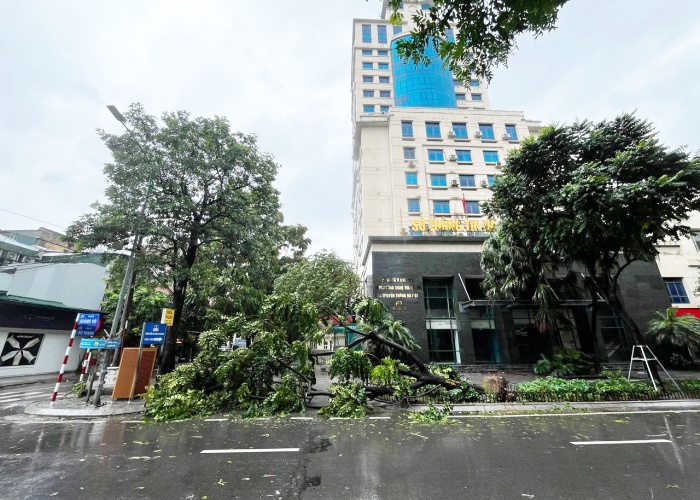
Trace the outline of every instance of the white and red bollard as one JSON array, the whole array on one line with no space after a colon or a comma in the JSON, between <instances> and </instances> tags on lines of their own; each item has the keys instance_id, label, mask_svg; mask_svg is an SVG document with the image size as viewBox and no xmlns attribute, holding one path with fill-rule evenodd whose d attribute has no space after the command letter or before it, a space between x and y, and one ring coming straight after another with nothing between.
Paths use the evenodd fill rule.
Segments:
<instances>
[{"instance_id":1,"label":"white and red bollard","mask_svg":"<svg viewBox=\"0 0 700 500\"><path fill-rule=\"evenodd\" d=\"M86 351L82 365L81 372L79 380L79 382L83 382L85 375L86 375L90 365L92 352L90 350L86 350Z\"/></svg>"},{"instance_id":2,"label":"white and red bollard","mask_svg":"<svg viewBox=\"0 0 700 500\"><path fill-rule=\"evenodd\" d=\"M80 314L78 314L74 323L68 345L58 376L54 391L51 398L51 403L55 402L67 363L69 358L70 350L73 344L75 336L77 331Z\"/></svg>"}]
</instances>

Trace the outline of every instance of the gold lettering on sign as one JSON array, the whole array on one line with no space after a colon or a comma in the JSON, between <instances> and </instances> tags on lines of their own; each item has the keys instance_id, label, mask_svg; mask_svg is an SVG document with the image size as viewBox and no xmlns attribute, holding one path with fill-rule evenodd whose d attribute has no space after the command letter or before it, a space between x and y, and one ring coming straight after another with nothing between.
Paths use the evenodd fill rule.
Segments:
<instances>
[{"instance_id":1,"label":"gold lettering on sign","mask_svg":"<svg viewBox=\"0 0 700 500\"><path fill-rule=\"evenodd\" d=\"M422 218L411 220L411 230L416 232L435 231L470 232L494 232L496 225L496 221L492 219L479 220L467 219L463 221L458 219L451 219L443 218L426 220Z\"/></svg>"},{"instance_id":2,"label":"gold lettering on sign","mask_svg":"<svg viewBox=\"0 0 700 500\"><path fill-rule=\"evenodd\" d=\"M417 292L412 279L403 277L389 277L387 278L382 278L379 280L381 284L376 286L377 292L376 298L397 299L417 299L419 295ZM402 301L396 301L401 302L400 306L404 307ZM394 309L397 310L406 310L405 309Z\"/></svg>"}]
</instances>

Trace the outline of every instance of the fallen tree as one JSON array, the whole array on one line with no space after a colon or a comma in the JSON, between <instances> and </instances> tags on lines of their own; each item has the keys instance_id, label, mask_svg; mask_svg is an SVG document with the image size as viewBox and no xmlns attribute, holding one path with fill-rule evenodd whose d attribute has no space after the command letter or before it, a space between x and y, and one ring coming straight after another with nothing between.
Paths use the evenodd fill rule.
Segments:
<instances>
[{"instance_id":1,"label":"fallen tree","mask_svg":"<svg viewBox=\"0 0 700 500\"><path fill-rule=\"evenodd\" d=\"M311 346L322 339L325 331L319 328L318 314L314 306L300 300L296 294L281 294L268 297L258 316L252 319L239 315L226 318L218 329L203 333L199 340L200 351L193 362L159 378L155 386L149 388L145 396L147 416L160 421L200 417L216 413L234 411L241 412L245 418L303 412L309 406L319 406L313 402L319 396L329 396L330 402L320 413L341 416L363 416L369 407L368 400L380 398L404 406L414 398L430 393L454 402L474 400L479 395L476 388L459 380L457 373L451 367L425 364L414 352L418 345L402 322L395 321L386 308L376 299L362 299L356 308L358 325L345 327L358 337L347 346L332 353L329 374L335 381L326 392L315 389L314 357L331 354L325 351L312 352ZM246 338L247 348L232 348L234 338Z\"/></svg>"}]
</instances>

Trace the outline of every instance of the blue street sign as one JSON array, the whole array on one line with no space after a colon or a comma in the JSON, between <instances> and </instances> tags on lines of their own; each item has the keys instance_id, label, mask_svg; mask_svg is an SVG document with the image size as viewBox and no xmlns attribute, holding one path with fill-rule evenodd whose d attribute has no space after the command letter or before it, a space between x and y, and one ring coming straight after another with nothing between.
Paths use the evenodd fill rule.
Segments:
<instances>
[{"instance_id":1,"label":"blue street sign","mask_svg":"<svg viewBox=\"0 0 700 500\"><path fill-rule=\"evenodd\" d=\"M233 345L239 347L246 347L246 339L242 338L237 338L235 339L234 340Z\"/></svg>"},{"instance_id":2,"label":"blue street sign","mask_svg":"<svg viewBox=\"0 0 700 500\"><path fill-rule=\"evenodd\" d=\"M116 338L118 339L110 339L106 341L105 349L119 349L121 346L121 339Z\"/></svg>"},{"instance_id":3,"label":"blue street sign","mask_svg":"<svg viewBox=\"0 0 700 500\"><path fill-rule=\"evenodd\" d=\"M146 335L151 334L164 336L167 328L167 324L152 322L145 322L144 332Z\"/></svg>"},{"instance_id":4,"label":"blue street sign","mask_svg":"<svg viewBox=\"0 0 700 500\"><path fill-rule=\"evenodd\" d=\"M162 335L144 335L143 342L144 345L160 345L164 344L165 336L161 334Z\"/></svg>"},{"instance_id":5,"label":"blue street sign","mask_svg":"<svg viewBox=\"0 0 700 500\"><path fill-rule=\"evenodd\" d=\"M96 330L100 325L100 313L80 313L78 320L78 325L89 326L93 326Z\"/></svg>"},{"instance_id":6,"label":"blue street sign","mask_svg":"<svg viewBox=\"0 0 700 500\"><path fill-rule=\"evenodd\" d=\"M82 338L80 342L80 349L102 349L105 347L107 340L105 339L96 339Z\"/></svg>"},{"instance_id":7,"label":"blue street sign","mask_svg":"<svg viewBox=\"0 0 700 500\"><path fill-rule=\"evenodd\" d=\"M142 344L145 345L160 345L164 344L165 336L167 328L167 324L152 322L148 322L144 324L144 334Z\"/></svg>"},{"instance_id":8,"label":"blue street sign","mask_svg":"<svg viewBox=\"0 0 700 500\"><path fill-rule=\"evenodd\" d=\"M79 337L90 337L94 336L95 332L95 327L91 326L83 325L78 325L76 332L76 336Z\"/></svg>"}]
</instances>

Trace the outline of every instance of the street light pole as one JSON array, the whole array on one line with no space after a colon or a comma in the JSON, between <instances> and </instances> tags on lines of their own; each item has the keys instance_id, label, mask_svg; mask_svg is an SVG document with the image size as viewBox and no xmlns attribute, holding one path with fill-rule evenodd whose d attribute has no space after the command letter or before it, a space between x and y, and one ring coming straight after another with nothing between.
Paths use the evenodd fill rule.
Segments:
<instances>
[{"instance_id":1,"label":"street light pole","mask_svg":"<svg viewBox=\"0 0 700 500\"><path fill-rule=\"evenodd\" d=\"M126 295L130 287L130 283L135 263L136 253L138 249L141 245L143 236L140 233L135 239L130 252L127 266L122 283L118 300L109 334L109 338L114 338L118 330L124 310L124 304ZM107 368L107 356L105 350L101 362L99 380L94 399L94 406L97 407L101 405L101 395ZM126 119L118 110L115 106L109 104L108 108L114 117L125 127L127 131L144 155L146 154L140 143L126 124ZM152 185L152 176L149 176L148 188L146 196L142 202L140 210L140 219L142 220L146 210L146 204Z\"/></svg>"}]
</instances>

